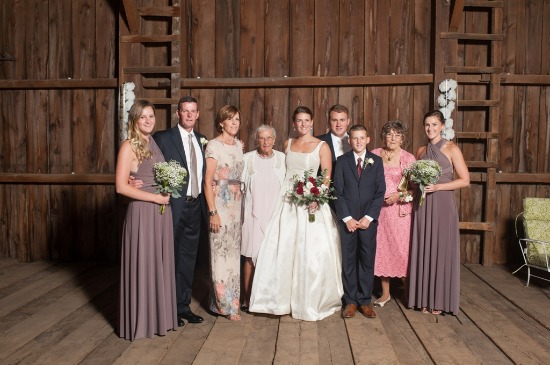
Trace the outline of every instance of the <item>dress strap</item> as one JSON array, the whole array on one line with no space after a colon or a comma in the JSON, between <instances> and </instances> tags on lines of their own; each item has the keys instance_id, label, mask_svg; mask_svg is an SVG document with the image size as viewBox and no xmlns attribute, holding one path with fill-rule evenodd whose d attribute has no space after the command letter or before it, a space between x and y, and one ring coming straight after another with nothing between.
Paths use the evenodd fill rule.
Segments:
<instances>
[{"instance_id":1,"label":"dress strap","mask_svg":"<svg viewBox=\"0 0 550 365\"><path fill-rule=\"evenodd\" d=\"M316 147L312 153L315 152L319 153L318 152L320 149L323 143L325 143L325 141L320 141L320 142Z\"/></svg>"},{"instance_id":2,"label":"dress strap","mask_svg":"<svg viewBox=\"0 0 550 365\"><path fill-rule=\"evenodd\" d=\"M285 154L288 154L290 151L291 144L292 140L292 138L289 138L288 141L287 147L285 151Z\"/></svg>"}]
</instances>

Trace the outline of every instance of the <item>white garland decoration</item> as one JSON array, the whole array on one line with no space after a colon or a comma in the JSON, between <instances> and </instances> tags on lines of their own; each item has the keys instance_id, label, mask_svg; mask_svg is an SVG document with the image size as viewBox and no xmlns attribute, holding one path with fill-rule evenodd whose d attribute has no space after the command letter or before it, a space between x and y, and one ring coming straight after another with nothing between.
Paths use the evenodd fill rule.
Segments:
<instances>
[{"instance_id":1,"label":"white garland decoration","mask_svg":"<svg viewBox=\"0 0 550 365\"><path fill-rule=\"evenodd\" d=\"M135 95L133 90L135 89L135 85L133 82L130 82L122 84L121 89L120 106L119 129L120 141L122 142L128 139L128 119L129 111L134 103L135 101Z\"/></svg>"},{"instance_id":2,"label":"white garland decoration","mask_svg":"<svg viewBox=\"0 0 550 365\"><path fill-rule=\"evenodd\" d=\"M455 108L455 101L457 98L456 87L457 89L457 82L451 79L447 79L442 81L439 85L439 90L441 93L437 100L440 107L439 111L441 111L445 119L445 129L441 132L444 139L451 140L455 138L455 132L453 128L454 122L451 118L452 112Z\"/></svg>"}]
</instances>

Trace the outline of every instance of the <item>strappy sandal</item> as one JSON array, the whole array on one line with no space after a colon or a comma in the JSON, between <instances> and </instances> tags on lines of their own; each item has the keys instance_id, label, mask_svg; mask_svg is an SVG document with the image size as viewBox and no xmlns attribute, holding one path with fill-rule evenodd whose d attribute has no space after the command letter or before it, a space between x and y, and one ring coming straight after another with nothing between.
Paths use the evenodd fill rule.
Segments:
<instances>
[{"instance_id":1,"label":"strappy sandal","mask_svg":"<svg viewBox=\"0 0 550 365\"><path fill-rule=\"evenodd\" d=\"M422 306L421 311L422 313L427 314L431 312L427 309L429 308L423 307Z\"/></svg>"},{"instance_id":2,"label":"strappy sandal","mask_svg":"<svg viewBox=\"0 0 550 365\"><path fill-rule=\"evenodd\" d=\"M433 315L439 315L443 312L441 310L437 310L434 309L430 310L430 313Z\"/></svg>"}]
</instances>

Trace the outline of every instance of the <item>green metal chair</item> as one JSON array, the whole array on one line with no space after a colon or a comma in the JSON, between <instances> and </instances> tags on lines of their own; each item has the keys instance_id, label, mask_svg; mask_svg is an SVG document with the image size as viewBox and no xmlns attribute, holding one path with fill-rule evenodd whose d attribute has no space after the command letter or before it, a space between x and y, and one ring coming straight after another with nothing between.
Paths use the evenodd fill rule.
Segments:
<instances>
[{"instance_id":1,"label":"green metal chair","mask_svg":"<svg viewBox=\"0 0 550 365\"><path fill-rule=\"evenodd\" d=\"M522 255L525 263L512 274L514 274L526 265L528 272L526 287L530 281L531 276L544 280L550 281L550 279L532 274L530 269L538 269L546 272L550 272L550 198L524 198L523 203L524 207L524 211L517 216L515 222L516 236L518 237ZM522 220L526 238L521 238L518 233L518 225Z\"/></svg>"}]
</instances>

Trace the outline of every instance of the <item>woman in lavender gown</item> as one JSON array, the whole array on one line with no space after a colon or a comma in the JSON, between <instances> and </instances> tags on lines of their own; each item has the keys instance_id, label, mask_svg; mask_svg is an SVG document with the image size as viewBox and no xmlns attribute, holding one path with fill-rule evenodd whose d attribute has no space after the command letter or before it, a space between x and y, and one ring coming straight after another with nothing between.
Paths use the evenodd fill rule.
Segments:
<instances>
[{"instance_id":1,"label":"woman in lavender gown","mask_svg":"<svg viewBox=\"0 0 550 365\"><path fill-rule=\"evenodd\" d=\"M442 138L442 132L446 126L443 114L437 110L427 112L424 118L424 128L429 141L428 145L420 147L417 153L417 159L437 161L441 167L442 173L436 183L425 187L426 197L422 206L418 204L420 199L416 199L416 204L411 243L410 256L410 281L408 306L419 308L422 312L437 315L445 312L457 315L459 311L460 277L460 259L458 217L454 190L469 186L470 181L468 170L461 151L457 145Z\"/></svg>"}]
</instances>

